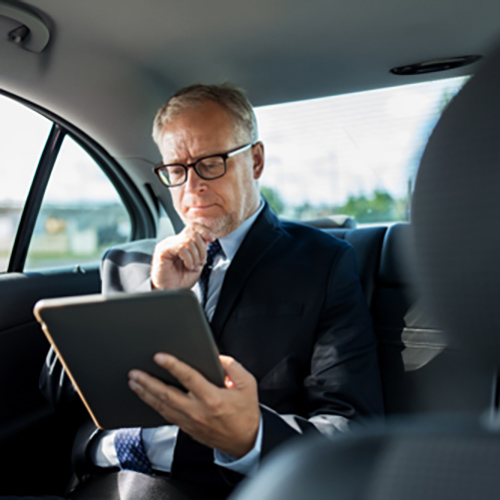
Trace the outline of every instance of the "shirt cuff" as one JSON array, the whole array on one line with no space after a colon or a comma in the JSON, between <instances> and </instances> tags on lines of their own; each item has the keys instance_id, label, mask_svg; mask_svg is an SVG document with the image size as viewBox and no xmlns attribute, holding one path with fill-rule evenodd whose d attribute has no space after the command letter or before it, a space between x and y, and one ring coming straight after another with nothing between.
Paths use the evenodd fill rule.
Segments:
<instances>
[{"instance_id":1,"label":"shirt cuff","mask_svg":"<svg viewBox=\"0 0 500 500\"><path fill-rule=\"evenodd\" d=\"M179 429L177 426L170 425L154 428L144 428L142 431L142 436L144 447L153 469L166 472L171 472L175 446ZM101 467L116 467L120 465L114 445L114 441L116 430L108 430L99 434L93 442L89 450L89 456L94 465Z\"/></svg>"},{"instance_id":2,"label":"shirt cuff","mask_svg":"<svg viewBox=\"0 0 500 500\"><path fill-rule=\"evenodd\" d=\"M262 448L263 428L263 421L261 415L257 437L253 448L244 456L238 459L228 454L217 449L214 449L214 463L219 466L224 467L230 470L248 476L254 476L258 470L260 457Z\"/></svg>"}]
</instances>

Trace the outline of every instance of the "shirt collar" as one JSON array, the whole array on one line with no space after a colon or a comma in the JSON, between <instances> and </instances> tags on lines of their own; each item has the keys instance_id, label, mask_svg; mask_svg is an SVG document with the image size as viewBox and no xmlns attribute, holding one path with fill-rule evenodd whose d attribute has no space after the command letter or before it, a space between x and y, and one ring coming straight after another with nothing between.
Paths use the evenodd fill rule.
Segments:
<instances>
[{"instance_id":1,"label":"shirt collar","mask_svg":"<svg viewBox=\"0 0 500 500\"><path fill-rule=\"evenodd\" d=\"M232 261L244 238L263 209L265 204L261 200L260 205L257 211L241 223L239 227L232 232L218 239L226 258Z\"/></svg>"}]
</instances>

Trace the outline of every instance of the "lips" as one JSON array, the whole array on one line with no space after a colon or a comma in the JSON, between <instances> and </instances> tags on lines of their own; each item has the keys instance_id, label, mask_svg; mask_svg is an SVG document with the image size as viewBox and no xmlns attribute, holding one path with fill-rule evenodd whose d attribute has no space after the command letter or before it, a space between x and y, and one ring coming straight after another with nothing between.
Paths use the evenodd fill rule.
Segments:
<instances>
[{"instance_id":1,"label":"lips","mask_svg":"<svg viewBox=\"0 0 500 500\"><path fill-rule=\"evenodd\" d=\"M190 213L203 214L217 207L217 205L215 204L208 204L204 205L196 206L191 206L187 208L187 212Z\"/></svg>"},{"instance_id":2,"label":"lips","mask_svg":"<svg viewBox=\"0 0 500 500\"><path fill-rule=\"evenodd\" d=\"M207 204L209 205L195 206L189 207L188 211L189 210L206 210L215 207L215 204Z\"/></svg>"}]
</instances>

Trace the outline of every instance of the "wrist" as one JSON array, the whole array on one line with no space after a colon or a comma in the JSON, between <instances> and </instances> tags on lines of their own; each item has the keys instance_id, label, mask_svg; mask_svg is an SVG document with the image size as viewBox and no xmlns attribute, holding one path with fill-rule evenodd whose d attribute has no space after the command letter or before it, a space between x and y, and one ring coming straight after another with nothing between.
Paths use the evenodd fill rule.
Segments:
<instances>
[{"instance_id":1,"label":"wrist","mask_svg":"<svg viewBox=\"0 0 500 500\"><path fill-rule=\"evenodd\" d=\"M239 442L234 444L231 448L232 449L225 452L230 455L236 459L240 459L246 455L254 448L257 438L259 432L260 420L260 416L256 423L253 427L252 431L248 433L247 437Z\"/></svg>"}]
</instances>

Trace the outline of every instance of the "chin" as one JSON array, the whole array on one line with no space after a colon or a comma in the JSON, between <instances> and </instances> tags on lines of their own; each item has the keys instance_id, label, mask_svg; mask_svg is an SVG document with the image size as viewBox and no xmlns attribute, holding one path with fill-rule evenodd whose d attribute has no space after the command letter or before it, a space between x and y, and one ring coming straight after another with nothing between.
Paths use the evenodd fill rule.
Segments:
<instances>
[{"instance_id":1,"label":"chin","mask_svg":"<svg viewBox=\"0 0 500 500\"><path fill-rule=\"evenodd\" d=\"M217 217L182 217L183 221L186 225L191 224L198 224L210 230L216 238L221 237L235 229L234 224L233 218L229 215L225 214Z\"/></svg>"},{"instance_id":2,"label":"chin","mask_svg":"<svg viewBox=\"0 0 500 500\"><path fill-rule=\"evenodd\" d=\"M213 234L217 239L231 232L236 229L237 225L235 225L233 220L230 216L226 215L227 216L222 216L208 220L199 222L210 229Z\"/></svg>"}]
</instances>

